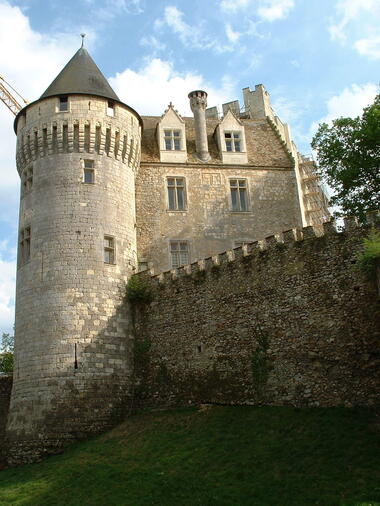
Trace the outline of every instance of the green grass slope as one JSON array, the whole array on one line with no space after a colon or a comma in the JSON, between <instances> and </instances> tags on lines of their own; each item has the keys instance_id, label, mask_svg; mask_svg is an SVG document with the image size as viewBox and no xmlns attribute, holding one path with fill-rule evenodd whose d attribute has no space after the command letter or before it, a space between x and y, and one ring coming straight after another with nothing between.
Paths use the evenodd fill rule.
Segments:
<instances>
[{"instance_id":1,"label":"green grass slope","mask_svg":"<svg viewBox=\"0 0 380 506\"><path fill-rule=\"evenodd\" d=\"M0 505L66 505L129 505L134 506L145 505L256 505L260 506L353 505L380 505L380 470L377 450L378 434L374 416L370 411L338 408L324 409L299 409L283 407L212 407L140 414L132 417L111 432L84 443L74 445L62 455L48 458L44 462L0 472Z\"/></svg>"}]
</instances>

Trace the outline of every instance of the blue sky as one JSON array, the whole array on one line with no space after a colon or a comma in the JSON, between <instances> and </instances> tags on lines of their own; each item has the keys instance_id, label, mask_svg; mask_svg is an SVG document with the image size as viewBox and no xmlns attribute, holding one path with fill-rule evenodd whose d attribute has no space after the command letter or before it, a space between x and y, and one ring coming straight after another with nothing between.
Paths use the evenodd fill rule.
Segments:
<instances>
[{"instance_id":1,"label":"blue sky","mask_svg":"<svg viewBox=\"0 0 380 506\"><path fill-rule=\"evenodd\" d=\"M274 109L282 120L289 123L296 143L303 153L310 154L310 140L319 122L341 116L356 116L371 102L378 91L380 59L380 0L185 0L14 0L0 0L0 73L29 101L37 99L80 45L80 33L85 31L87 48L122 100L142 114L160 115L171 100L182 115L189 115L187 92L201 87L209 93L209 106L218 106L227 101L238 99L242 102L241 88L263 83L270 94ZM12 113L0 102L0 332L10 330L13 326L15 269L19 184L14 160L15 144Z\"/></svg>"}]
</instances>

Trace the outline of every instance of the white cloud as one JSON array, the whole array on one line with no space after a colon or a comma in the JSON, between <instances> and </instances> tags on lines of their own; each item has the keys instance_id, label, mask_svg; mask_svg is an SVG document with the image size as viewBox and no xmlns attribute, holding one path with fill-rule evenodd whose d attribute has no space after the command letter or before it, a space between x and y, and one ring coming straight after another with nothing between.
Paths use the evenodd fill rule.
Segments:
<instances>
[{"instance_id":1,"label":"white cloud","mask_svg":"<svg viewBox=\"0 0 380 506\"><path fill-rule=\"evenodd\" d=\"M142 37L140 41L140 45L148 47L153 51L153 55L160 51L162 51L166 49L166 44L162 42L154 36L152 35L148 35L143 37Z\"/></svg>"},{"instance_id":2,"label":"white cloud","mask_svg":"<svg viewBox=\"0 0 380 506\"><path fill-rule=\"evenodd\" d=\"M222 104L234 97L233 81L227 77L224 78L220 89L216 89L208 84L201 75L189 72L185 73L176 72L172 63L154 57L142 68L138 71L127 69L110 79L110 83L121 99L136 109L140 114L153 115L161 115L171 100L181 114L185 116L192 115L189 105L188 93L195 89L204 89L208 94L208 103L210 107Z\"/></svg>"},{"instance_id":3,"label":"white cloud","mask_svg":"<svg viewBox=\"0 0 380 506\"><path fill-rule=\"evenodd\" d=\"M220 6L223 11L236 13L234 12L236 12L247 8L252 0L223 0L220 2Z\"/></svg>"},{"instance_id":4,"label":"white cloud","mask_svg":"<svg viewBox=\"0 0 380 506\"><path fill-rule=\"evenodd\" d=\"M228 22L225 26L225 29L226 35L228 39L232 44L236 43L239 39L242 33L234 31L230 24Z\"/></svg>"},{"instance_id":5,"label":"white cloud","mask_svg":"<svg viewBox=\"0 0 380 506\"><path fill-rule=\"evenodd\" d=\"M208 33L209 29L202 24L195 25L191 25L185 22L184 17L184 13L175 6L167 6L164 10L164 15L162 19L157 19L154 24L155 30L161 30L165 26L169 27L175 34L177 34L180 40L186 47L195 49L206 50L210 49L217 53L222 53L232 51L230 45L223 44Z\"/></svg>"},{"instance_id":6,"label":"white cloud","mask_svg":"<svg viewBox=\"0 0 380 506\"><path fill-rule=\"evenodd\" d=\"M294 6L294 0L261 0L261 6L259 6L257 13L263 19L267 21L274 21L278 19L284 18L288 15L290 11Z\"/></svg>"},{"instance_id":7,"label":"white cloud","mask_svg":"<svg viewBox=\"0 0 380 506\"><path fill-rule=\"evenodd\" d=\"M361 39L355 42L354 46L356 50L357 50L359 54L367 56L371 59L380 59L380 36L370 37Z\"/></svg>"},{"instance_id":8,"label":"white cloud","mask_svg":"<svg viewBox=\"0 0 380 506\"><path fill-rule=\"evenodd\" d=\"M337 18L330 24L329 29L332 40L337 40L341 42L345 42L347 35L347 27L349 23L356 23L360 22L363 31L366 32L369 24L377 18L377 25L379 21L380 3L376 0L339 0L336 5Z\"/></svg>"},{"instance_id":9,"label":"white cloud","mask_svg":"<svg viewBox=\"0 0 380 506\"><path fill-rule=\"evenodd\" d=\"M342 117L356 117L362 114L364 108L372 103L378 91L378 86L373 83L368 83L362 85L354 84L344 89L339 94L332 97L327 101L327 114L317 122L313 122L311 129L311 134L314 134L318 128L318 124L323 122L330 123L335 119Z\"/></svg>"}]
</instances>

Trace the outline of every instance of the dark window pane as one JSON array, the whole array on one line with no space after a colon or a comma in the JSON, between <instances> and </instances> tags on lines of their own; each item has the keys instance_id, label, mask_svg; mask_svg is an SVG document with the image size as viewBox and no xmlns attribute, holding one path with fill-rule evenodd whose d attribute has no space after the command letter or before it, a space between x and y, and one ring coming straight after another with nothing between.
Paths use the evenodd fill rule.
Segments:
<instances>
[{"instance_id":1,"label":"dark window pane","mask_svg":"<svg viewBox=\"0 0 380 506\"><path fill-rule=\"evenodd\" d=\"M178 209L180 210L184 209L184 192L182 188L177 188L177 199Z\"/></svg>"},{"instance_id":2,"label":"dark window pane","mask_svg":"<svg viewBox=\"0 0 380 506\"><path fill-rule=\"evenodd\" d=\"M246 211L247 209L247 205L246 190L244 189L240 189L240 210L242 211Z\"/></svg>"},{"instance_id":3,"label":"dark window pane","mask_svg":"<svg viewBox=\"0 0 380 506\"><path fill-rule=\"evenodd\" d=\"M168 189L168 195L169 209L175 210L175 189L170 187Z\"/></svg>"},{"instance_id":4,"label":"dark window pane","mask_svg":"<svg viewBox=\"0 0 380 506\"><path fill-rule=\"evenodd\" d=\"M233 188L231 188L231 192L232 208L233 211L238 211L238 200L237 189Z\"/></svg>"},{"instance_id":5,"label":"dark window pane","mask_svg":"<svg viewBox=\"0 0 380 506\"><path fill-rule=\"evenodd\" d=\"M246 187L246 180L239 180L239 187Z\"/></svg>"},{"instance_id":6,"label":"dark window pane","mask_svg":"<svg viewBox=\"0 0 380 506\"><path fill-rule=\"evenodd\" d=\"M62 111L67 111L68 109L68 98L66 97L60 97L60 103L59 110Z\"/></svg>"},{"instance_id":7,"label":"dark window pane","mask_svg":"<svg viewBox=\"0 0 380 506\"><path fill-rule=\"evenodd\" d=\"M235 150L236 152L240 152L241 151L240 146L240 141L236 141L235 139Z\"/></svg>"},{"instance_id":8,"label":"dark window pane","mask_svg":"<svg viewBox=\"0 0 380 506\"><path fill-rule=\"evenodd\" d=\"M232 144L231 140L226 140L226 148L227 152L231 152L232 150Z\"/></svg>"},{"instance_id":9,"label":"dark window pane","mask_svg":"<svg viewBox=\"0 0 380 506\"><path fill-rule=\"evenodd\" d=\"M180 150L180 139L174 139L174 149L176 150Z\"/></svg>"},{"instance_id":10,"label":"dark window pane","mask_svg":"<svg viewBox=\"0 0 380 506\"><path fill-rule=\"evenodd\" d=\"M165 139L165 149L167 150L171 150L172 148L172 143L170 137L169 139Z\"/></svg>"},{"instance_id":11,"label":"dark window pane","mask_svg":"<svg viewBox=\"0 0 380 506\"><path fill-rule=\"evenodd\" d=\"M85 169L84 172L84 182L87 183L94 183L94 171L91 169Z\"/></svg>"},{"instance_id":12,"label":"dark window pane","mask_svg":"<svg viewBox=\"0 0 380 506\"><path fill-rule=\"evenodd\" d=\"M180 131L174 131L173 134L175 137L179 137L180 135Z\"/></svg>"},{"instance_id":13,"label":"dark window pane","mask_svg":"<svg viewBox=\"0 0 380 506\"><path fill-rule=\"evenodd\" d=\"M227 139L231 139L232 135L231 137L231 133L225 133L225 138Z\"/></svg>"}]
</instances>

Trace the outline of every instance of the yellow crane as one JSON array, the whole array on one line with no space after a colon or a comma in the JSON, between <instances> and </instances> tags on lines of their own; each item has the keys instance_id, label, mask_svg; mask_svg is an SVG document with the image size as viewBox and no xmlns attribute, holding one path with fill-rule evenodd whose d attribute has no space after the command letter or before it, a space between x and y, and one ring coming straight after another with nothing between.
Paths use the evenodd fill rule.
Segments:
<instances>
[{"instance_id":1,"label":"yellow crane","mask_svg":"<svg viewBox=\"0 0 380 506\"><path fill-rule=\"evenodd\" d=\"M4 78L5 77L0 76L0 99L8 108L14 115L17 115L19 111L23 108L20 104L16 99L10 90L11 90L21 98L25 105L29 102L23 98Z\"/></svg>"}]
</instances>

